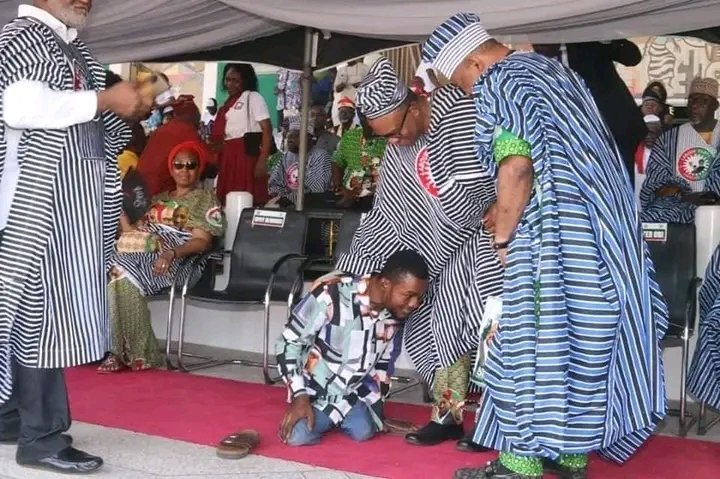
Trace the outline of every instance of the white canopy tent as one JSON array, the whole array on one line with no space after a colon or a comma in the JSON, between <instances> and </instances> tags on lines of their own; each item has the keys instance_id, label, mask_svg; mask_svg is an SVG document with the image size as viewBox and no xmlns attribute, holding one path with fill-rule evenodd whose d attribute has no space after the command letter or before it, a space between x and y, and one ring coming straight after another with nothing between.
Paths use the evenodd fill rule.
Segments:
<instances>
[{"instance_id":1,"label":"white canopy tent","mask_svg":"<svg viewBox=\"0 0 720 479\"><path fill-rule=\"evenodd\" d=\"M413 42L422 40L438 24L450 15L459 11L478 12L487 28L495 35L515 42L574 42L666 34L720 26L720 0L508 0L501 2L492 0L329 0L95 0L90 23L83 36L93 52L105 63L138 61L204 51L272 35L300 26L308 26L324 31ZM16 15L18 4L31 1L0 0L0 21L4 24Z\"/></svg>"},{"instance_id":2,"label":"white canopy tent","mask_svg":"<svg viewBox=\"0 0 720 479\"><path fill-rule=\"evenodd\" d=\"M338 0L95 0L90 21L82 37L99 60L108 64L197 55L196 61L204 59L222 60L217 56L245 43L260 39L270 39L299 26L305 27L303 63L304 71L302 130L307 126L311 69L316 66L317 48L321 37L311 29L323 31L325 37L337 33L369 38L420 42L440 23L452 14L462 11L478 13L485 26L493 35L506 41L544 43L567 43L668 34L706 29L720 26L720 0L508 0L501 2L493 0ZM31 0L0 0L0 21L3 25L16 16L18 5ZM299 190L304 191L304 162L300 162ZM307 138L301 135L300 157L307 152ZM303 209L303 195L299 195L297 209Z\"/></svg>"}]
</instances>

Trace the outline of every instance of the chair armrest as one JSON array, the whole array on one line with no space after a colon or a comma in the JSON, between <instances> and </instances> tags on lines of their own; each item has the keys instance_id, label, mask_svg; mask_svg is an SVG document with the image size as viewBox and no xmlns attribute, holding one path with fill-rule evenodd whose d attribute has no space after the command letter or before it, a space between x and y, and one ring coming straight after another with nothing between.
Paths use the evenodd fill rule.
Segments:
<instances>
[{"instance_id":1,"label":"chair armrest","mask_svg":"<svg viewBox=\"0 0 720 479\"><path fill-rule=\"evenodd\" d=\"M314 264L327 261L327 258L323 257L311 257L303 261L298 268L290 291L291 298L294 298L298 292L302 291L302 286L303 274L308 268ZM289 302L293 301L289 297Z\"/></svg>"},{"instance_id":2,"label":"chair armrest","mask_svg":"<svg viewBox=\"0 0 720 479\"><path fill-rule=\"evenodd\" d=\"M688 286L688 289L686 301L686 306L685 325L689 332L693 329L696 314L697 304L697 298L698 290L702 282L701 278L696 277L691 280Z\"/></svg>"},{"instance_id":3,"label":"chair armrest","mask_svg":"<svg viewBox=\"0 0 720 479\"><path fill-rule=\"evenodd\" d=\"M291 260L299 259L306 260L308 257L305 255L295 253L291 253L283 256L277 260L273 266L268 282L265 293L264 298L264 304L269 304L271 299L275 279L281 267L287 262Z\"/></svg>"}]
</instances>

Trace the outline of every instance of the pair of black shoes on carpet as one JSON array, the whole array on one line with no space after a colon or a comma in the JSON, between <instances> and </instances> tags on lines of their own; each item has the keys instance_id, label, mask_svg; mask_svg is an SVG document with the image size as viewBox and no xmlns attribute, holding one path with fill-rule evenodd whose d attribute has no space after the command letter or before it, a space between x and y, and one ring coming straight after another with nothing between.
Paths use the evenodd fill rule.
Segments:
<instances>
[{"instance_id":1,"label":"pair of black shoes on carpet","mask_svg":"<svg viewBox=\"0 0 720 479\"><path fill-rule=\"evenodd\" d=\"M45 470L49 472L68 474L89 474L94 472L101 468L103 464L102 458L88 454L71 446L73 440L71 436L67 434L62 434L63 439L68 443L67 447L50 456L33 460L18 459L17 463L22 466L35 469ZM17 439L1 439L0 443L7 444L17 443Z\"/></svg>"},{"instance_id":2,"label":"pair of black shoes on carpet","mask_svg":"<svg viewBox=\"0 0 720 479\"><path fill-rule=\"evenodd\" d=\"M405 436L406 442L414 445L427 446L433 446L449 440L453 440L457 441L456 449L467 452L487 452L489 449L474 443L471 435L466 437L462 424L451 424L445 425L434 422L430 422L417 431L409 433Z\"/></svg>"}]
</instances>

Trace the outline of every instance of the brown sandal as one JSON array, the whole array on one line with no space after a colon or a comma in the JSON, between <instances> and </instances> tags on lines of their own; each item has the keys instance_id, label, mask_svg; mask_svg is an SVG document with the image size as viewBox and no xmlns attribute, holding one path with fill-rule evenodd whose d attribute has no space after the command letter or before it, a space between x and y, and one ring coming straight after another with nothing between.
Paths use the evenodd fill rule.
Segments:
<instances>
[{"instance_id":1,"label":"brown sandal","mask_svg":"<svg viewBox=\"0 0 720 479\"><path fill-rule=\"evenodd\" d=\"M98 373L103 374L109 374L119 372L128 367L120 361L115 355L109 354L106 359L102 361L97 370Z\"/></svg>"},{"instance_id":2,"label":"brown sandal","mask_svg":"<svg viewBox=\"0 0 720 479\"><path fill-rule=\"evenodd\" d=\"M260 442L260 436L258 432L249 429L234 433L224 438L217 446L216 452L218 457L225 459L240 459L248 455Z\"/></svg>"},{"instance_id":3,"label":"brown sandal","mask_svg":"<svg viewBox=\"0 0 720 479\"><path fill-rule=\"evenodd\" d=\"M392 419L386 418L383 423L383 431L390 434L401 435L405 435L409 433L416 432L419 428L418 426L409 421L405 421L396 419Z\"/></svg>"}]
</instances>

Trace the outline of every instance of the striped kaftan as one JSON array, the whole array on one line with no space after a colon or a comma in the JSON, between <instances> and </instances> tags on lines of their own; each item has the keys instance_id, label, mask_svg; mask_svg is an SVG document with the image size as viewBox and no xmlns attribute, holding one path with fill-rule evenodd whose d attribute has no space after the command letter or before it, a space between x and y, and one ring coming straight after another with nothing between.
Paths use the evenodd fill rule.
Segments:
<instances>
[{"instance_id":1,"label":"striped kaftan","mask_svg":"<svg viewBox=\"0 0 720 479\"><path fill-rule=\"evenodd\" d=\"M683 201L678 197L656 197L656 191L663 186L678 186L683 194L706 191L720 195L720 147L715 153L715 157L704 172L700 181L696 180L691 168L703 168L707 166L702 164L705 156L715 148L703 149L703 155L699 155L686 146L700 142L704 143L689 123L668 130L659 137L652 151L646 167L646 177L640 192L641 218L643 222L672 223L693 223L697 206ZM717 142L720 131L720 123L718 123L714 137Z\"/></svg>"},{"instance_id":2,"label":"striped kaftan","mask_svg":"<svg viewBox=\"0 0 720 479\"><path fill-rule=\"evenodd\" d=\"M444 199L440 193L434 174L434 159L429 158L428 137L421 137L415 145L406 147L391 145L387 147L382 164L379 184L374 205L358 229L349 252L340 258L336 268L356 274L364 274L380 270L386 259L395 251L404 248L417 250L427 261L430 269L431 281L424 303L406 322L404 337L408 354L422 378L431 385L437 368L450 366L462 356L477 349L479 314L482 310L484 290L480 284L486 279L478 265L489 265L488 273L497 263L494 253L490 250L487 236L479 230L479 220L467 223L453 220L444 210ZM444 101L437 105L449 114L453 103ZM454 118L472 114L472 110L452 111ZM444 155L437 163L455 161L454 155ZM494 193L491 182L485 200L489 204Z\"/></svg>"},{"instance_id":3,"label":"striped kaftan","mask_svg":"<svg viewBox=\"0 0 720 479\"><path fill-rule=\"evenodd\" d=\"M27 130L23 134L19 149L20 175L0 250L0 401L6 401L11 392L12 382L9 367L10 355L14 355L20 364L29 367L62 368L99 360L109 348L109 328L106 289L108 263L112 255L122 200L120 178L116 162L117 155L130 138L130 131L125 123L111 113L104 113L88 123L60 130ZM92 89L104 89L105 75L103 67L93 59L84 44L77 40L62 48L53 31L45 25L31 20L18 19L5 26L0 36L0 97L10 84L23 79L40 81L57 90ZM7 147L4 125L0 125L0 176L3 169Z\"/></svg>"},{"instance_id":4,"label":"striped kaftan","mask_svg":"<svg viewBox=\"0 0 720 479\"><path fill-rule=\"evenodd\" d=\"M582 80L559 63L533 53L512 53L487 71L474 86L477 111L476 138L479 160L496 174L492 143L499 127L530 143L536 185L509 247L503 296L503 311L499 331L494 335L485 366L487 391L478 413L475 441L487 447L523 455L557 458L560 453L583 453L596 450L617 461L626 460L648 437L666 413L665 385L660 340L667 329L668 315L641 232L633 192L614 142Z\"/></svg>"},{"instance_id":5,"label":"striped kaftan","mask_svg":"<svg viewBox=\"0 0 720 479\"><path fill-rule=\"evenodd\" d=\"M431 171L438 190L438 196L442 209L455 230L472 230L472 235L449 259L439 287L439 298L453 298L453 301L437 301L433 313L433 331L436 336L443 337L446 344L438 348L441 364L451 364L456 351L475 351L479 340L479 329L487 297L502 295L503 269L492 246L491 237L482 227L482 219L487 210L495 201L495 181L487 169L481 166L476 157L474 142L475 107L473 99L467 96L459 88L449 85L436 90L433 97L430 127L429 158Z\"/></svg>"},{"instance_id":6,"label":"striped kaftan","mask_svg":"<svg viewBox=\"0 0 720 479\"><path fill-rule=\"evenodd\" d=\"M689 372L687 383L687 390L699 400L704 402L714 409L720 410L720 246L712 256L707 268L704 281L699 294L700 316L698 340Z\"/></svg>"}]
</instances>

